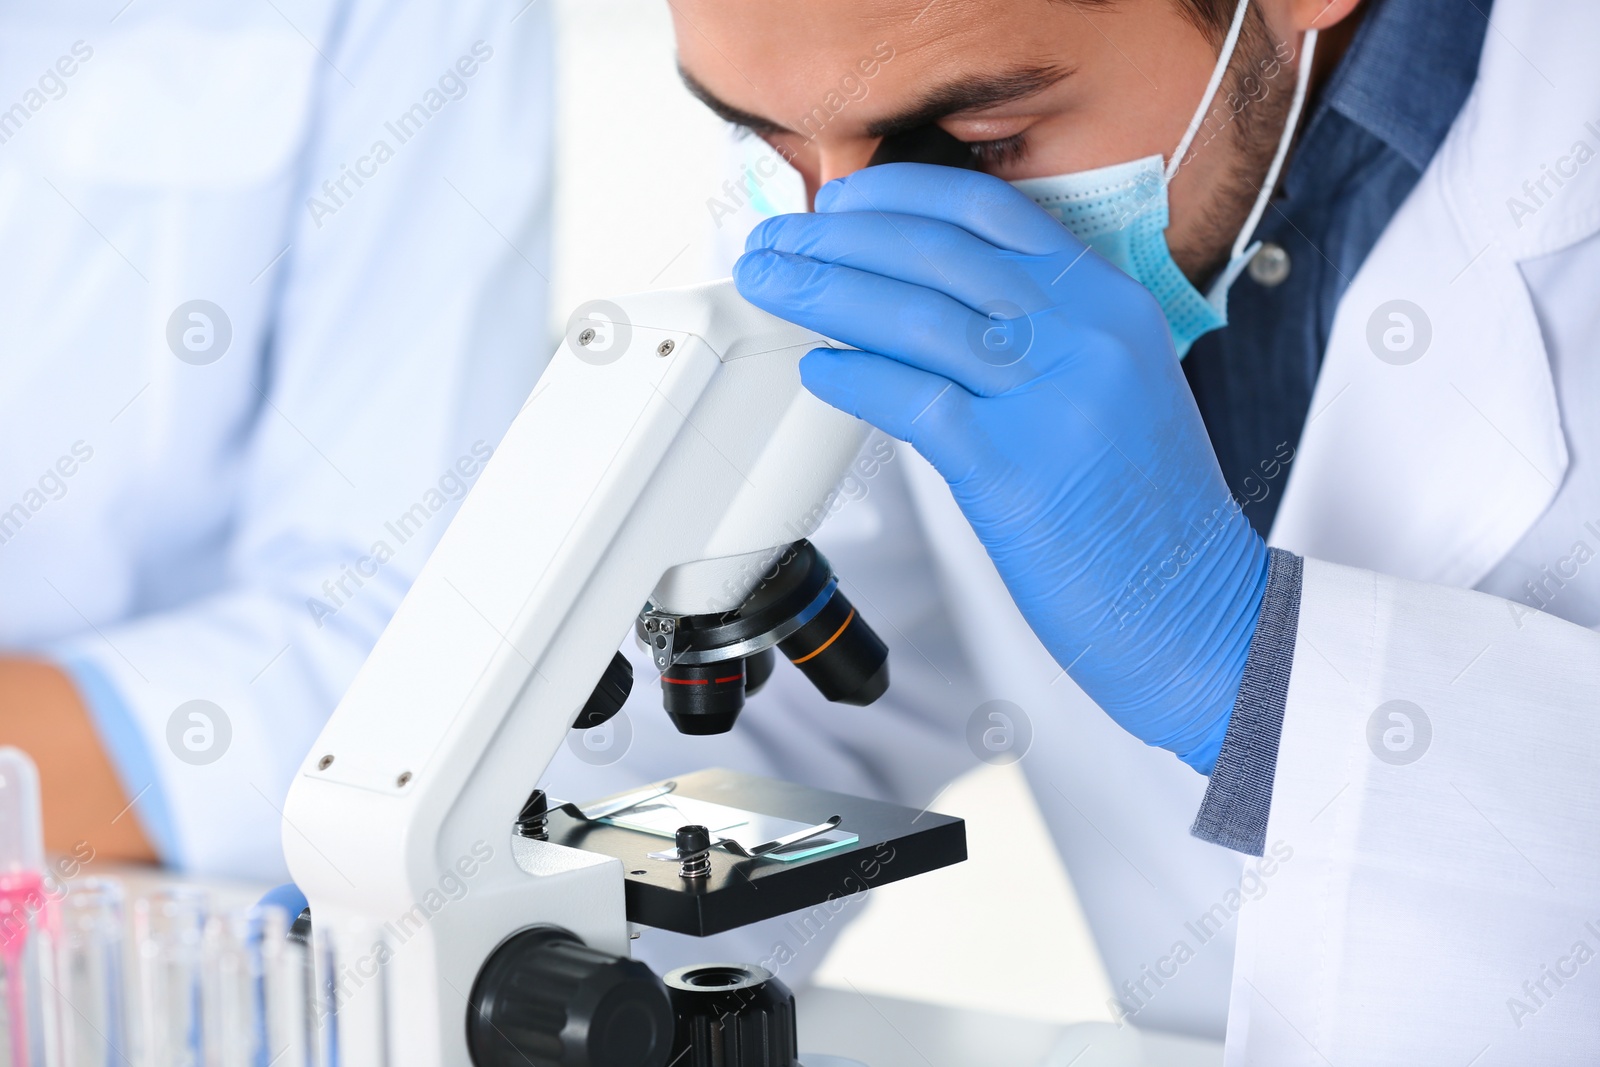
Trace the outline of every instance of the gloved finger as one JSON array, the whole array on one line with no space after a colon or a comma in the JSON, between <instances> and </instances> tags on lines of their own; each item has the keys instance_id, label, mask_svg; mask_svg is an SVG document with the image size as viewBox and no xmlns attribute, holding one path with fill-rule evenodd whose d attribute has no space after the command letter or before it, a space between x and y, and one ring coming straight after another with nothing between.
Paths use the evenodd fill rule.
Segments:
<instances>
[{"instance_id":1,"label":"gloved finger","mask_svg":"<svg viewBox=\"0 0 1600 1067\"><path fill-rule=\"evenodd\" d=\"M1083 246L1057 220L1004 180L979 172L914 163L897 163L869 167L823 185L815 198L817 212L859 211L917 215L951 223L1000 248L1032 255L1076 252Z\"/></svg>"},{"instance_id":2,"label":"gloved finger","mask_svg":"<svg viewBox=\"0 0 1600 1067\"><path fill-rule=\"evenodd\" d=\"M838 264L900 280L940 292L983 314L998 310L1042 310L1050 302L1028 271L1029 259L999 248L952 224L915 215L862 212L787 214L765 220L752 230L746 242L746 250L766 249Z\"/></svg>"},{"instance_id":3,"label":"gloved finger","mask_svg":"<svg viewBox=\"0 0 1600 1067\"><path fill-rule=\"evenodd\" d=\"M969 469L973 454L971 404L975 398L951 380L873 352L822 348L811 351L799 363L801 378L807 389L826 402L873 425L892 436L913 445L945 478L959 477Z\"/></svg>"},{"instance_id":4,"label":"gloved finger","mask_svg":"<svg viewBox=\"0 0 1600 1067\"><path fill-rule=\"evenodd\" d=\"M734 279L741 295L760 308L852 347L882 353L905 364L940 375L979 395L996 395L1036 376L1025 358L1027 350L1018 345L1006 346L1005 322L997 324L943 294L893 278L784 253L761 250L744 254L735 264Z\"/></svg>"}]
</instances>

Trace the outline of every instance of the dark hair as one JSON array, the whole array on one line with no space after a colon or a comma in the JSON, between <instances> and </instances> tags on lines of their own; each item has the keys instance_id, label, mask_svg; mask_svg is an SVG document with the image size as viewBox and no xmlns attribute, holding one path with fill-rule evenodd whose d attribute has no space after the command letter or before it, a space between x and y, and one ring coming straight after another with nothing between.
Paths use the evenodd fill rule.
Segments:
<instances>
[{"instance_id":1,"label":"dark hair","mask_svg":"<svg viewBox=\"0 0 1600 1067\"><path fill-rule=\"evenodd\" d=\"M1213 44L1220 45L1233 18L1236 5L1232 0L1176 0L1185 15Z\"/></svg>"}]
</instances>

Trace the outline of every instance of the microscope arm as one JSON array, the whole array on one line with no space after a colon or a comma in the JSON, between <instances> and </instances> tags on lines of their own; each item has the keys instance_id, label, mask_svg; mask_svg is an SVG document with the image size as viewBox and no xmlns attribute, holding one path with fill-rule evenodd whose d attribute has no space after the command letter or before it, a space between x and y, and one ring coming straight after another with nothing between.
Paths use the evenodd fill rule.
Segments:
<instances>
[{"instance_id":1,"label":"microscope arm","mask_svg":"<svg viewBox=\"0 0 1600 1067\"><path fill-rule=\"evenodd\" d=\"M340 989L341 1061L350 1067L386 1057L395 1067L464 1067L467 996L485 956L514 931L536 924L561 925L595 948L623 955L629 950L619 861L543 842L535 875L512 861L511 823L647 599L681 614L727 610L740 604L774 550L809 534L866 435L866 426L813 398L800 384L796 362L825 339L752 308L726 283L624 297L587 346L572 329L302 766L286 801L283 843L292 873L310 900L327 982ZM453 886L467 868L474 871L460 903L440 896L441 879Z\"/></svg>"}]
</instances>

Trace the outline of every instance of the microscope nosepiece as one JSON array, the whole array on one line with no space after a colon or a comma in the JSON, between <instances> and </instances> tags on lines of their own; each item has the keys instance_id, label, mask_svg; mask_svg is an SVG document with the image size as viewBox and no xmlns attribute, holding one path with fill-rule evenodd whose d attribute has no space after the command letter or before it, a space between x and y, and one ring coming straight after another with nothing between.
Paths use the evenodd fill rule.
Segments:
<instances>
[{"instance_id":1,"label":"microscope nosepiece","mask_svg":"<svg viewBox=\"0 0 1600 1067\"><path fill-rule=\"evenodd\" d=\"M678 729L685 734L708 735L731 731L747 696L756 692L772 673L775 648L798 667L828 701L859 706L871 704L888 689L888 649L840 589L828 561L805 539L788 546L770 573L737 610L718 614L678 616L647 607L636 625L639 639L650 651L661 674L664 706Z\"/></svg>"}]
</instances>

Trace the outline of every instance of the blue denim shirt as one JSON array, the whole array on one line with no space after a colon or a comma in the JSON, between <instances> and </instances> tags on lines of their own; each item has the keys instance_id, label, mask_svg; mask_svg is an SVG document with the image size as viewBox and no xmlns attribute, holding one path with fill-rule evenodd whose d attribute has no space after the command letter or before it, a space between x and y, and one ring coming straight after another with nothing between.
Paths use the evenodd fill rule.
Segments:
<instances>
[{"instance_id":1,"label":"blue denim shirt","mask_svg":"<svg viewBox=\"0 0 1600 1067\"><path fill-rule=\"evenodd\" d=\"M1289 259L1289 276L1276 286L1263 285L1247 270L1229 293L1229 326L1199 339L1184 362L1185 370L1227 480L1255 527L1265 536L1276 513L1287 471L1264 478L1273 460L1297 446L1337 306L1350 281L1430 161L1461 108L1474 80L1486 29L1489 0L1477 0L1478 10L1454 0L1375 0L1336 71L1323 90L1298 141L1278 193L1264 215L1255 237L1284 249Z\"/></svg>"},{"instance_id":2,"label":"blue denim shirt","mask_svg":"<svg viewBox=\"0 0 1600 1067\"><path fill-rule=\"evenodd\" d=\"M1342 61L1316 103L1281 185L1255 236L1287 253L1287 277L1247 270L1230 293L1229 326L1197 341L1183 365L1228 483L1259 533L1269 532L1307 413L1336 309L1352 278L1438 149L1475 82L1491 0L1465 8L1453 0L1374 0ZM1262 855L1298 620L1301 573L1299 558L1273 549L1263 607L1221 753L1192 831L1198 837L1253 855Z\"/></svg>"}]
</instances>

